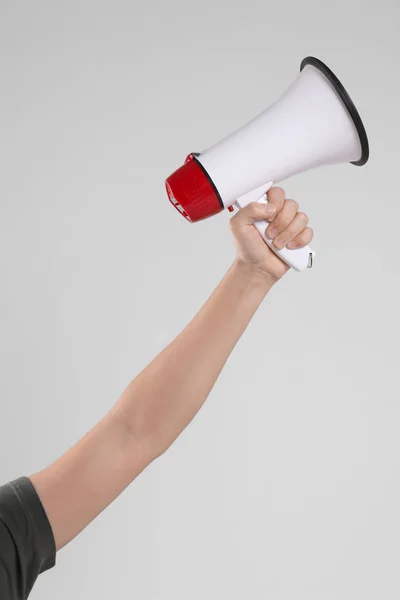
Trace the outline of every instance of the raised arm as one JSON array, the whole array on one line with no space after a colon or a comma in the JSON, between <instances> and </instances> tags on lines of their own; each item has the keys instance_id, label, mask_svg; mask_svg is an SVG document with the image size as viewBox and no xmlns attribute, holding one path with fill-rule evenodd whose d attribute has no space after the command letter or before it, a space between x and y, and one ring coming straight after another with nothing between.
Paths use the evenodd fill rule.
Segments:
<instances>
[{"instance_id":1,"label":"raised arm","mask_svg":"<svg viewBox=\"0 0 400 600\"><path fill-rule=\"evenodd\" d=\"M272 253L252 225L255 220L273 219L274 240L283 247L289 242L302 246L309 243L312 236L305 215L297 212L297 203L284 199L284 191L274 187L269 193L269 207L254 203L239 211L230 221L237 248L236 260L222 281L203 307L183 331L131 383L107 415L73 447L51 465L30 477L44 507L52 527L58 549L69 542L124 490L127 485L151 462L169 447L193 418L206 399L227 359L263 299L273 285L288 269L284 263Z\"/></svg>"}]
</instances>

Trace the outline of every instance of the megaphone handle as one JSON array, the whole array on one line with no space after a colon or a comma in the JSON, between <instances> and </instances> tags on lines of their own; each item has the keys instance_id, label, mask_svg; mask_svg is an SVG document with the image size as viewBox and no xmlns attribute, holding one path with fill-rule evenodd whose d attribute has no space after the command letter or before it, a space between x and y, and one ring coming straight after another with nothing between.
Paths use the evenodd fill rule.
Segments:
<instances>
[{"instance_id":1,"label":"megaphone handle","mask_svg":"<svg viewBox=\"0 0 400 600\"><path fill-rule=\"evenodd\" d=\"M273 241L266 236L265 231L269 224L270 223L264 220L255 222L254 225L263 239L275 254L279 256L284 262L297 271L301 271L312 266L313 262L314 253L309 246L296 249L292 249L284 248L280 250L276 249L273 245Z\"/></svg>"},{"instance_id":2,"label":"megaphone handle","mask_svg":"<svg viewBox=\"0 0 400 600\"><path fill-rule=\"evenodd\" d=\"M265 220L254 222L254 225L261 236L273 252L281 258L284 262L297 271L301 271L307 268L311 268L313 265L313 259L315 254L309 246L296 249L292 249L284 248L280 250L276 249L273 245L273 241L266 236L265 232L269 224L269 222ZM265 193L257 201L264 204L267 204L267 197ZM239 208L247 203L242 204L239 199L237 203Z\"/></svg>"}]
</instances>

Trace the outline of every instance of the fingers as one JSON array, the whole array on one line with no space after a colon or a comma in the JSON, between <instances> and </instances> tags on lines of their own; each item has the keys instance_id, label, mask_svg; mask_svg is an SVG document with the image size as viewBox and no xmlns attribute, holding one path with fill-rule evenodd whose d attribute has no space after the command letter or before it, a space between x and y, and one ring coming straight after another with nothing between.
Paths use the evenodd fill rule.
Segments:
<instances>
[{"instance_id":1,"label":"fingers","mask_svg":"<svg viewBox=\"0 0 400 600\"><path fill-rule=\"evenodd\" d=\"M278 187L274 187L269 190L267 194L268 203L267 204L259 202L253 202L241 209L236 214L231 220L231 227L235 228L237 226L253 224L256 220L264 220L271 221L282 208L285 201L285 193L283 189Z\"/></svg>"},{"instance_id":2,"label":"fingers","mask_svg":"<svg viewBox=\"0 0 400 600\"><path fill-rule=\"evenodd\" d=\"M266 230L266 234L270 239L274 239L282 232L288 227L295 217L297 213L298 209L298 204L293 200L285 200L283 206L273 221ZM300 232L297 230L296 234Z\"/></svg>"},{"instance_id":3,"label":"fingers","mask_svg":"<svg viewBox=\"0 0 400 600\"><path fill-rule=\"evenodd\" d=\"M278 187L274 187L269 190L267 194L267 198L269 205L274 206L276 210L277 215L282 209L284 205L285 201L285 192L282 188Z\"/></svg>"},{"instance_id":4,"label":"fingers","mask_svg":"<svg viewBox=\"0 0 400 600\"><path fill-rule=\"evenodd\" d=\"M274 245L277 249L281 249L285 247L288 243L301 234L306 227L308 223L308 218L306 214L302 212L298 213L294 212L294 218L290 212L292 219L288 224L284 230L275 237L273 241ZM287 212L289 215L289 210Z\"/></svg>"},{"instance_id":5,"label":"fingers","mask_svg":"<svg viewBox=\"0 0 400 600\"><path fill-rule=\"evenodd\" d=\"M290 249L300 248L305 246L309 244L311 241L313 237L313 231L310 227L306 227L303 231L287 244L287 247Z\"/></svg>"},{"instance_id":6,"label":"fingers","mask_svg":"<svg viewBox=\"0 0 400 600\"><path fill-rule=\"evenodd\" d=\"M290 199L285 199L285 193L283 189L278 187L274 187L267 193L268 203L253 202L238 211L230 222L233 231L252 225L257 221L265 220L271 221L266 230L266 234L273 242L274 247L279 250L285 247L292 249L306 246L311 240L313 236L313 231L308 226L308 216L302 212L298 212L298 203Z\"/></svg>"},{"instance_id":7,"label":"fingers","mask_svg":"<svg viewBox=\"0 0 400 600\"><path fill-rule=\"evenodd\" d=\"M307 245L311 240L313 236L313 231L308 226L308 216L302 212L298 212L298 203L290 199L285 199L285 193L283 189L279 188L272 188L268 194L268 201L276 207L276 215L266 230L266 235L273 241L273 245L279 250L287 246L289 249L299 248Z\"/></svg>"},{"instance_id":8,"label":"fingers","mask_svg":"<svg viewBox=\"0 0 400 600\"><path fill-rule=\"evenodd\" d=\"M255 202L253 202L238 211L235 216L231 219L230 223L232 228L240 227L244 225L252 225L256 221L265 220L269 220L273 218L276 213L276 209L273 205Z\"/></svg>"}]
</instances>

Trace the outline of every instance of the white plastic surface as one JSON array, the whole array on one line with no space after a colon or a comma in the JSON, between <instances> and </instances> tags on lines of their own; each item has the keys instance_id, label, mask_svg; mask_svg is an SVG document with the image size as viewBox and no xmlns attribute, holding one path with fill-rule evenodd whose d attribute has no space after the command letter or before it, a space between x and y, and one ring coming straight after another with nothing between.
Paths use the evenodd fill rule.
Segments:
<instances>
[{"instance_id":1,"label":"white plastic surface","mask_svg":"<svg viewBox=\"0 0 400 600\"><path fill-rule=\"evenodd\" d=\"M259 187L266 181L279 182L295 174L321 165L354 161L359 159L362 151L358 133L346 108L331 84L319 70L308 64L303 70L282 97L263 112L245 125L200 154L197 159L205 168L217 189L226 208L235 203L237 198Z\"/></svg>"},{"instance_id":2,"label":"white plastic surface","mask_svg":"<svg viewBox=\"0 0 400 600\"><path fill-rule=\"evenodd\" d=\"M276 249L273 245L273 241L265 235L265 231L269 224L265 219L261 221L257 221L254 225L261 236L274 253L280 257L284 262L297 271L301 271L312 266L315 254L309 246L296 249L292 249L284 248L280 250ZM235 203L238 208L241 208L252 202L256 201L260 203L267 204L267 197L266 192L272 187L273 183L271 182L240 197Z\"/></svg>"}]
</instances>

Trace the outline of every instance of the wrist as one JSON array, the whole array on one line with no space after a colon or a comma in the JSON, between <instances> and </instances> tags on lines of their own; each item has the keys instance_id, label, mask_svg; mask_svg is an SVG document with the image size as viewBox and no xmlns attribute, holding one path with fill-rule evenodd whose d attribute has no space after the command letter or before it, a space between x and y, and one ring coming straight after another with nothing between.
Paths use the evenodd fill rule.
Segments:
<instances>
[{"instance_id":1,"label":"wrist","mask_svg":"<svg viewBox=\"0 0 400 600\"><path fill-rule=\"evenodd\" d=\"M252 263L236 258L232 266L233 271L241 278L253 287L258 288L266 294L278 280L278 279L269 273Z\"/></svg>"}]
</instances>

